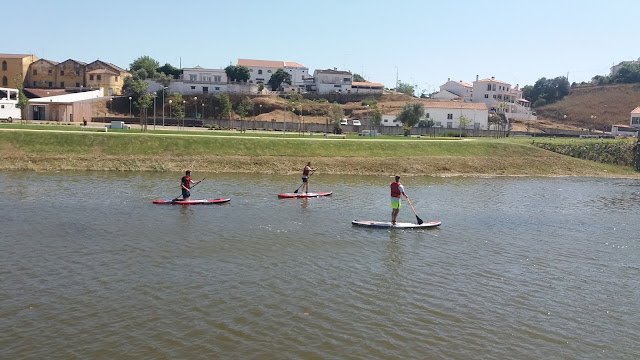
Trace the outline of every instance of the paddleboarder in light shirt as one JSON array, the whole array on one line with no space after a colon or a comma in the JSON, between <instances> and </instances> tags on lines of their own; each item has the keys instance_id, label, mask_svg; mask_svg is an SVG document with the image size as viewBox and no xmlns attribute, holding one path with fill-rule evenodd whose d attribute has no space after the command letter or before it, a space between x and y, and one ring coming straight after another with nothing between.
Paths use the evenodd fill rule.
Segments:
<instances>
[{"instance_id":1,"label":"paddleboarder in light shirt","mask_svg":"<svg viewBox=\"0 0 640 360\"><path fill-rule=\"evenodd\" d=\"M311 162L308 162L306 166L304 167L302 175L303 186L302 187L302 193L308 194L309 186L308 180L311 171L315 172L317 170L312 168L311 167Z\"/></svg>"},{"instance_id":2,"label":"paddleboarder in light shirt","mask_svg":"<svg viewBox=\"0 0 640 360\"><path fill-rule=\"evenodd\" d=\"M401 201L400 201L403 194L407 199L407 195L405 194L403 185L399 182L400 176L395 175L395 181L390 184L391 194L391 204L392 210L391 219L392 225L396 225L396 219L399 212Z\"/></svg>"},{"instance_id":3,"label":"paddleboarder in light shirt","mask_svg":"<svg viewBox=\"0 0 640 360\"><path fill-rule=\"evenodd\" d=\"M182 191L183 201L190 201L190 190L191 184L197 184L201 182L201 181L194 182L190 177L191 174L191 170L187 170L185 174L186 175L182 177L181 182L181 187Z\"/></svg>"}]
</instances>

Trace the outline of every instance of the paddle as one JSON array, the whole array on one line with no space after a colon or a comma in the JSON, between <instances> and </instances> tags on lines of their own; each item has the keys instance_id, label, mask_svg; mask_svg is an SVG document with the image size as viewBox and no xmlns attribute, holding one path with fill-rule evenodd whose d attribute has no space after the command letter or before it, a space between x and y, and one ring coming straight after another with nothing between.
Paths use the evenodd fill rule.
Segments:
<instances>
[{"instance_id":1,"label":"paddle","mask_svg":"<svg viewBox=\"0 0 640 360\"><path fill-rule=\"evenodd\" d=\"M294 193L298 193L299 189L304 185L304 181L294 192ZM313 173L317 170L313 170L309 175L309 176L313 175Z\"/></svg>"},{"instance_id":2,"label":"paddle","mask_svg":"<svg viewBox=\"0 0 640 360\"><path fill-rule=\"evenodd\" d=\"M207 178L204 178L194 184L190 189L192 189L200 183L206 179ZM178 201L178 200L182 195L182 194L177 197L171 200L171 202L173 202Z\"/></svg>"},{"instance_id":3,"label":"paddle","mask_svg":"<svg viewBox=\"0 0 640 360\"><path fill-rule=\"evenodd\" d=\"M423 220L417 215L415 210L406 194L405 195L406 199L410 206L413 211L414 215L416 216L417 222L420 226L423 222Z\"/></svg>"}]
</instances>

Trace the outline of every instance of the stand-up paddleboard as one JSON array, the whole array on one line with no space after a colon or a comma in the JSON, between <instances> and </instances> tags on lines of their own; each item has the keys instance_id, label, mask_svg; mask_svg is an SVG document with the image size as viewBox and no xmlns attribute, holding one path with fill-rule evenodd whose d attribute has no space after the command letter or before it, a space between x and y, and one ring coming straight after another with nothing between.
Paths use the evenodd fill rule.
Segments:
<instances>
[{"instance_id":1,"label":"stand-up paddleboard","mask_svg":"<svg viewBox=\"0 0 640 360\"><path fill-rule=\"evenodd\" d=\"M360 220L352 220L352 225L365 227L380 228L387 228L410 229L429 228L436 227L441 225L440 221L424 222L421 224L397 222L394 226L390 222L372 221Z\"/></svg>"},{"instance_id":2,"label":"stand-up paddleboard","mask_svg":"<svg viewBox=\"0 0 640 360\"><path fill-rule=\"evenodd\" d=\"M327 192L305 193L286 193L278 194L279 199L280 198L305 198L314 197L327 196L332 194L331 190Z\"/></svg>"},{"instance_id":3,"label":"stand-up paddleboard","mask_svg":"<svg viewBox=\"0 0 640 360\"><path fill-rule=\"evenodd\" d=\"M225 203L230 202L231 198L220 198L218 199L208 199L196 200L184 201L179 199L175 201L169 200L154 200L152 204L178 205L202 205L221 204Z\"/></svg>"}]
</instances>

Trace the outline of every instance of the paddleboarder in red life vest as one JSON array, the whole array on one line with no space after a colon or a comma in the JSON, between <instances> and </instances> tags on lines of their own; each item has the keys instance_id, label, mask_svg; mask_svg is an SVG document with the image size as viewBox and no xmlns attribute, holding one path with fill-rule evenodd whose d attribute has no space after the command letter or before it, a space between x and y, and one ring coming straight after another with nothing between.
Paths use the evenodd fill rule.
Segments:
<instances>
[{"instance_id":1,"label":"paddleboarder in red life vest","mask_svg":"<svg viewBox=\"0 0 640 360\"><path fill-rule=\"evenodd\" d=\"M304 167L302 175L302 179L303 183L302 188L302 193L308 193L309 186L308 179L310 175L310 172L317 170L316 169L311 168L311 162L308 162L306 166Z\"/></svg>"},{"instance_id":2,"label":"paddleboarder in red life vest","mask_svg":"<svg viewBox=\"0 0 640 360\"><path fill-rule=\"evenodd\" d=\"M190 201L190 189L192 184L197 184L201 182L201 181L194 182L190 177L192 171L188 170L187 170L185 174L186 175L182 177L181 182L181 187L182 191L183 201Z\"/></svg>"},{"instance_id":3,"label":"paddleboarder in red life vest","mask_svg":"<svg viewBox=\"0 0 640 360\"><path fill-rule=\"evenodd\" d=\"M391 204L392 210L391 219L392 225L396 225L396 219L399 212L401 201L400 201L403 194L407 199L407 195L405 194L403 185L399 182L400 176L395 175L395 181L390 184L391 194Z\"/></svg>"}]
</instances>

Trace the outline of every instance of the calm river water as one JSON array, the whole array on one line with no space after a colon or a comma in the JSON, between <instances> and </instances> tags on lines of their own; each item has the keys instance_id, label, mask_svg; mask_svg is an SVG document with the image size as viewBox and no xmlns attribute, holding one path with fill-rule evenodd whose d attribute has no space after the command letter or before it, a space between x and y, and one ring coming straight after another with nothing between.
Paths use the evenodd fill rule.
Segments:
<instances>
[{"instance_id":1,"label":"calm river water","mask_svg":"<svg viewBox=\"0 0 640 360\"><path fill-rule=\"evenodd\" d=\"M495 179L406 177L402 180L421 219L443 221L440 229L405 231L353 228L350 220L389 220L388 176L348 177L315 174L311 191L334 190L332 197L303 200L278 200L277 192L292 192L300 185L299 176L264 176L193 174L208 179L193 190L193 198L232 197L231 204L189 207L153 205L152 200L178 197L180 174L60 172L48 173L0 172L0 359L455 359L632 359L640 357L640 180L579 178L499 178ZM404 202L398 221L416 220Z\"/></svg>"}]
</instances>

